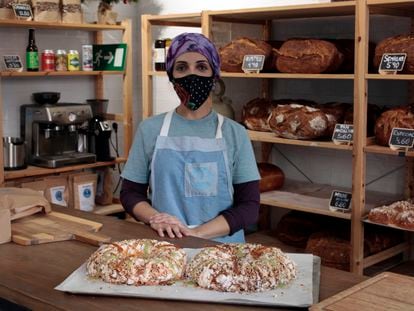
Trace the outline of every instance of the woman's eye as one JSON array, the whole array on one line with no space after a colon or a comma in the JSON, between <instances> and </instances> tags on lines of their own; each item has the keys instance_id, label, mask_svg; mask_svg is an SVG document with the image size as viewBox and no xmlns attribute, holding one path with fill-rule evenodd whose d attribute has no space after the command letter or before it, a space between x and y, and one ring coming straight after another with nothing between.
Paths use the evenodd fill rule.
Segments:
<instances>
[{"instance_id":1,"label":"woman's eye","mask_svg":"<svg viewBox=\"0 0 414 311\"><path fill-rule=\"evenodd\" d=\"M209 69L207 65L203 64L199 64L197 68L199 69L197 70L203 71L207 71Z\"/></svg>"},{"instance_id":2,"label":"woman's eye","mask_svg":"<svg viewBox=\"0 0 414 311\"><path fill-rule=\"evenodd\" d=\"M175 71L177 71L181 72L186 70L186 66L184 65L178 65L175 67Z\"/></svg>"}]
</instances>

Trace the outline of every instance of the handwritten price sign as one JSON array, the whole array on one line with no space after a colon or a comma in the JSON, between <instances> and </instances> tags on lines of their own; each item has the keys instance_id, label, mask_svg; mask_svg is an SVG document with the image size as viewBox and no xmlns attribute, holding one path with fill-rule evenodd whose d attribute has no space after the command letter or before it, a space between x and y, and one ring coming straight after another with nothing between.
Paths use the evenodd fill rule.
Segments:
<instances>
[{"instance_id":1,"label":"handwritten price sign","mask_svg":"<svg viewBox=\"0 0 414 311\"><path fill-rule=\"evenodd\" d=\"M345 212L350 210L351 202L352 198L352 194L348 192L333 190L331 194L331 196L329 206L330 210L335 211L341 211Z\"/></svg>"},{"instance_id":2,"label":"handwritten price sign","mask_svg":"<svg viewBox=\"0 0 414 311\"><path fill-rule=\"evenodd\" d=\"M332 139L335 144L347 143L350 144L353 140L353 136L354 128L352 124L336 124L335 127L333 134Z\"/></svg>"},{"instance_id":3,"label":"handwritten price sign","mask_svg":"<svg viewBox=\"0 0 414 311\"><path fill-rule=\"evenodd\" d=\"M393 128L390 138L389 143L391 149L396 150L403 148L404 149L412 148L414 144L414 129L400 128Z\"/></svg>"},{"instance_id":4,"label":"handwritten price sign","mask_svg":"<svg viewBox=\"0 0 414 311\"><path fill-rule=\"evenodd\" d=\"M379 72L393 72L402 71L404 67L405 62L407 55L406 53L387 53L383 54L379 68Z\"/></svg>"},{"instance_id":5,"label":"handwritten price sign","mask_svg":"<svg viewBox=\"0 0 414 311\"><path fill-rule=\"evenodd\" d=\"M264 55L245 55L243 59L242 70L246 73L258 73L262 70L264 65L265 57Z\"/></svg>"}]
</instances>

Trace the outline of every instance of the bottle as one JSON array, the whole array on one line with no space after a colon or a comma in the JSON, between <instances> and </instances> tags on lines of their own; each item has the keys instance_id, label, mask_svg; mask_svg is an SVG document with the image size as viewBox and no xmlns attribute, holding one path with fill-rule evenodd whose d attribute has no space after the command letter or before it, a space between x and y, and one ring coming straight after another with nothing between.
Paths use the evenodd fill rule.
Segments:
<instances>
[{"instance_id":1,"label":"bottle","mask_svg":"<svg viewBox=\"0 0 414 311\"><path fill-rule=\"evenodd\" d=\"M156 40L154 46L154 67L155 71L165 71L166 67L165 62L165 40L159 39L160 40Z\"/></svg>"},{"instance_id":2,"label":"bottle","mask_svg":"<svg viewBox=\"0 0 414 311\"><path fill-rule=\"evenodd\" d=\"M32 29L29 29L29 36L28 45L26 49L26 61L27 71L39 71L39 62L38 49L35 42L35 35L34 31L36 30Z\"/></svg>"}]
</instances>

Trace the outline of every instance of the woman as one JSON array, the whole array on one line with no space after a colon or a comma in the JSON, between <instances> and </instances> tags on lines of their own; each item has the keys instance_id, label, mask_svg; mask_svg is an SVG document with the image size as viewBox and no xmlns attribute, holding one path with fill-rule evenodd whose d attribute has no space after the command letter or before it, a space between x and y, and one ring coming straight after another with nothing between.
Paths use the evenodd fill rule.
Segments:
<instances>
[{"instance_id":1,"label":"woman","mask_svg":"<svg viewBox=\"0 0 414 311\"><path fill-rule=\"evenodd\" d=\"M171 238L191 235L223 242L244 242L244 228L256 222L259 208L259 176L252 147L246 131L241 125L214 112L212 108L211 90L220 75L220 60L215 46L203 35L194 33L185 33L174 38L168 51L166 69L169 78L180 100L180 104L174 111L154 116L144 121L140 124L122 175L121 201L126 211L138 220L148 224L162 237L166 235ZM147 196L148 185L149 189L149 200Z\"/></svg>"}]
</instances>

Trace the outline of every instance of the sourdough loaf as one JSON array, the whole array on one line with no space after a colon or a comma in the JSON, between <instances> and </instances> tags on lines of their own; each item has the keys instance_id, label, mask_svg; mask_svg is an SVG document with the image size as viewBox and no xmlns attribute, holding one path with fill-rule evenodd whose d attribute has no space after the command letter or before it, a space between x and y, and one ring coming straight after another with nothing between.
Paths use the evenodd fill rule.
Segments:
<instances>
[{"instance_id":1,"label":"sourdough loaf","mask_svg":"<svg viewBox=\"0 0 414 311\"><path fill-rule=\"evenodd\" d=\"M386 111L382 113L375 123L375 133L376 143L383 146L388 146L392 130L394 127L401 128L409 128L414 129L414 105L407 105L409 106L397 107L393 108Z\"/></svg>"},{"instance_id":2,"label":"sourdough loaf","mask_svg":"<svg viewBox=\"0 0 414 311\"><path fill-rule=\"evenodd\" d=\"M270 100L262 98L256 98L251 100L244 105L242 111L242 122L248 129L256 131L266 131L270 132L271 130L268 124L268 119L270 115L273 108L277 106L277 104Z\"/></svg>"},{"instance_id":3,"label":"sourdough loaf","mask_svg":"<svg viewBox=\"0 0 414 311\"><path fill-rule=\"evenodd\" d=\"M327 119L328 123L327 128L324 134L324 136L329 137L331 137L333 133L336 124L339 123L343 123L344 121L346 111L351 107L351 105L346 103L332 102L334 103L319 104L314 107L319 109L326 114Z\"/></svg>"},{"instance_id":4,"label":"sourdough loaf","mask_svg":"<svg viewBox=\"0 0 414 311\"><path fill-rule=\"evenodd\" d=\"M242 67L244 55L265 55L265 61L263 69L264 71L268 71L274 68L274 64L272 46L266 42L262 40L254 39L245 37L241 37L234 40L219 49L219 53L221 61L221 70L228 72L243 72Z\"/></svg>"},{"instance_id":5,"label":"sourdough loaf","mask_svg":"<svg viewBox=\"0 0 414 311\"><path fill-rule=\"evenodd\" d=\"M387 38L383 40L378 43L375 49L374 66L379 67L382 57L383 53L407 53L407 56L404 67L402 73L414 73L414 34L406 34L404 35L399 35Z\"/></svg>"},{"instance_id":6,"label":"sourdough loaf","mask_svg":"<svg viewBox=\"0 0 414 311\"><path fill-rule=\"evenodd\" d=\"M367 109L367 125L366 129L367 133L367 136L374 136L375 130L375 125L377 120L381 114L381 109L376 105L372 104L368 104ZM351 104L349 108L349 109L346 110L344 118L344 123L347 124L353 124L353 108Z\"/></svg>"},{"instance_id":7,"label":"sourdough loaf","mask_svg":"<svg viewBox=\"0 0 414 311\"><path fill-rule=\"evenodd\" d=\"M261 192L263 192L280 189L283 186L285 177L283 171L277 166L273 164L269 163L259 162L258 167L261 178L259 186Z\"/></svg>"},{"instance_id":8,"label":"sourdough loaf","mask_svg":"<svg viewBox=\"0 0 414 311\"><path fill-rule=\"evenodd\" d=\"M328 119L325 113L320 110L320 109L298 104L291 104L287 105L279 105L273 109L268 121L270 128L277 136L290 139L312 139L320 137L324 135L328 127Z\"/></svg>"},{"instance_id":9,"label":"sourdough loaf","mask_svg":"<svg viewBox=\"0 0 414 311\"><path fill-rule=\"evenodd\" d=\"M291 39L284 42L280 49L278 51L278 56L276 60L276 67L280 72L289 73L300 73L315 74L336 71L342 64L344 57L334 44L326 40L310 39Z\"/></svg>"}]
</instances>

